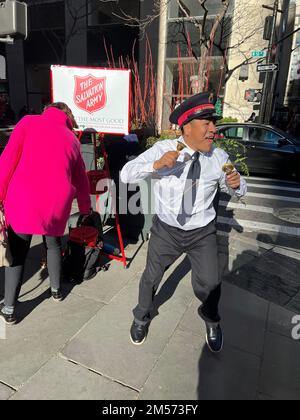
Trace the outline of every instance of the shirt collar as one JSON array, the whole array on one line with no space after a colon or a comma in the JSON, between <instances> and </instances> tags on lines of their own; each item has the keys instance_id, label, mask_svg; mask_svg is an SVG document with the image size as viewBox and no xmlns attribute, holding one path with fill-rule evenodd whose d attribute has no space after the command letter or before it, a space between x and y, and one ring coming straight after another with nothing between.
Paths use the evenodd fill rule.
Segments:
<instances>
[{"instance_id":1,"label":"shirt collar","mask_svg":"<svg viewBox=\"0 0 300 420\"><path fill-rule=\"evenodd\" d=\"M179 141L186 145L186 149L184 149L184 152L189 154L191 157L195 152L195 150L191 149L184 140L183 136L182 136L177 140ZM208 153L204 153L200 151L199 152L201 158L201 156L206 156L210 154Z\"/></svg>"}]
</instances>

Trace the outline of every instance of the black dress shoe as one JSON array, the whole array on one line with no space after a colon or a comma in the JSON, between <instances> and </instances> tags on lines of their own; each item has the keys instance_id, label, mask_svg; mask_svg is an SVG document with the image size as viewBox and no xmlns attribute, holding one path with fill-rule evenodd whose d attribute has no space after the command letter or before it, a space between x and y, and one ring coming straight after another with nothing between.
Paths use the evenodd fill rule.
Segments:
<instances>
[{"instance_id":1,"label":"black dress shoe","mask_svg":"<svg viewBox=\"0 0 300 420\"><path fill-rule=\"evenodd\" d=\"M56 290L58 291L51 291L52 299L53 297L54 301L59 302L63 300L63 296L60 289Z\"/></svg>"},{"instance_id":2,"label":"black dress shoe","mask_svg":"<svg viewBox=\"0 0 300 420\"><path fill-rule=\"evenodd\" d=\"M216 353L222 352L221 351L223 347L223 334L220 325L213 327L207 325L206 327L207 331L206 338L206 342L211 352Z\"/></svg>"},{"instance_id":3,"label":"black dress shoe","mask_svg":"<svg viewBox=\"0 0 300 420\"><path fill-rule=\"evenodd\" d=\"M133 322L130 330L130 334L131 342L135 345L139 345L143 344L146 339L148 331L148 325L143 325L137 324L134 320Z\"/></svg>"},{"instance_id":4,"label":"black dress shoe","mask_svg":"<svg viewBox=\"0 0 300 420\"><path fill-rule=\"evenodd\" d=\"M6 314L2 312L3 307L4 309L4 305L3 302L0 306L0 318L7 324L12 325L16 323L16 319L14 313L12 314Z\"/></svg>"}]
</instances>

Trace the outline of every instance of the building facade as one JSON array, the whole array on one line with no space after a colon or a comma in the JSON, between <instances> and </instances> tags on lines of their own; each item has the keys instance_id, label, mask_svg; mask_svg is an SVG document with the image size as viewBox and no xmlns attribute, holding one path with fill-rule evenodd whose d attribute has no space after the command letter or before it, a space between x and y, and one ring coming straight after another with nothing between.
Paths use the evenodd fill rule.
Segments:
<instances>
[{"instance_id":1,"label":"building facade","mask_svg":"<svg viewBox=\"0 0 300 420\"><path fill-rule=\"evenodd\" d=\"M132 47L139 34L136 28L124 25L124 21L118 17L124 13L134 17L139 17L140 0L126 0L121 8L119 2L103 2L99 0L25 0L28 5L29 31L27 40L18 40L12 45L0 44L0 54L5 58L7 65L7 87L12 107L17 115L24 106L32 112L40 112L45 104L51 100L50 83L50 65L54 64L84 66L107 67L109 53L112 65L119 66L119 62L113 63L112 55L117 59L121 55L132 54ZM138 54L138 47L135 52Z\"/></svg>"},{"instance_id":2,"label":"building facade","mask_svg":"<svg viewBox=\"0 0 300 420\"><path fill-rule=\"evenodd\" d=\"M300 29L300 0L292 1L290 5L289 22L289 27L290 31L296 31L291 38L290 46L292 51L290 62L289 74L285 98L285 105L293 107L300 109Z\"/></svg>"},{"instance_id":3,"label":"building facade","mask_svg":"<svg viewBox=\"0 0 300 420\"><path fill-rule=\"evenodd\" d=\"M265 35L266 17L271 15L275 0L229 0L229 6L224 14L225 1L217 0L208 0L202 8L198 0L161 0L159 9L154 10L154 2L143 0L106 1L96 0L27 0L29 16L29 35L27 40L17 40L13 46L0 43L0 93L3 97L9 93L11 104L16 116L24 106L33 112L40 112L44 104L50 102L50 64L105 67L109 65L119 67L119 58L128 56L138 62L141 87L147 82L149 64L154 68L156 79L155 95L158 130L170 128L168 117L174 107L191 95L204 90L215 90L222 104L224 116L244 121L254 112L258 115L264 78L264 74L257 72L257 65L265 63L265 58L251 56L267 50L269 42ZM280 0L280 9L276 24L276 46L273 53L273 61L279 64L279 71L274 75L275 89L267 99L272 102L273 110L287 105L292 106L298 101L300 94L298 71L300 37L299 32L289 36L300 23L300 0ZM147 26L145 34L140 32L140 28L133 25L137 17L141 22L156 13L158 17Z\"/></svg>"},{"instance_id":4,"label":"building facade","mask_svg":"<svg viewBox=\"0 0 300 420\"><path fill-rule=\"evenodd\" d=\"M163 17L166 28L163 39L160 39L159 44L165 44L163 74L164 86L164 97L160 119L162 129L169 128L168 117L170 110L188 96L206 89L214 90L223 102L223 116L235 118L239 121L246 121L253 112L259 115L265 73L258 72L257 65L266 63L266 58L258 55L267 53L271 28L266 26L266 18L272 16L273 12L274 0L230 0L228 9L223 16L224 3L219 0L213 0L206 3L207 13L199 4L198 0L170 0L167 12ZM291 21L297 25L291 16L293 7L291 0L279 0L280 11L277 15L271 61L278 64L278 71L273 73L275 87L272 92L267 92L267 102L272 102L272 113L276 112L274 108L283 106L289 70L291 35L284 42L280 41L291 32ZM218 30L213 31L215 23ZM220 24L215 22L221 17ZM271 76L269 82L271 86Z\"/></svg>"}]
</instances>

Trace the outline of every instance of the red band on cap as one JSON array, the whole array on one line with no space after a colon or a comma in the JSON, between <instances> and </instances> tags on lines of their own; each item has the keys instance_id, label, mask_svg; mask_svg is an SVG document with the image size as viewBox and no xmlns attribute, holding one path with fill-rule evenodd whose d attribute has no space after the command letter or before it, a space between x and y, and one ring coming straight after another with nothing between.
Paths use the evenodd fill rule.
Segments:
<instances>
[{"instance_id":1,"label":"red band on cap","mask_svg":"<svg viewBox=\"0 0 300 420\"><path fill-rule=\"evenodd\" d=\"M188 119L188 117L197 112L207 109L212 109L214 110L215 108L213 104L205 104L193 108L187 111L183 114L182 114L178 120L178 125L181 126L182 126L184 122Z\"/></svg>"}]
</instances>

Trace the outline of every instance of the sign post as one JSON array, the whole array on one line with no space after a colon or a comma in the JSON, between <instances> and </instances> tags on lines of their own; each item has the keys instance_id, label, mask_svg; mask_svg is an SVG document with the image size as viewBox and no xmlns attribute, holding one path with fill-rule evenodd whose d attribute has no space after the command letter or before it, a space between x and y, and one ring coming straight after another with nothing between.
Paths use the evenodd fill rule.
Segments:
<instances>
[{"instance_id":1,"label":"sign post","mask_svg":"<svg viewBox=\"0 0 300 420\"><path fill-rule=\"evenodd\" d=\"M269 124L271 116L274 103L274 96L273 98L274 91L275 75L274 70L270 71L266 71L264 83L263 87L262 98L259 116L259 122ZM277 16L279 8L279 0L274 0L273 12L272 17L272 24L266 59L267 63L272 62L272 49L275 43L276 28L277 22ZM276 58L275 56L274 62Z\"/></svg>"}]
</instances>

